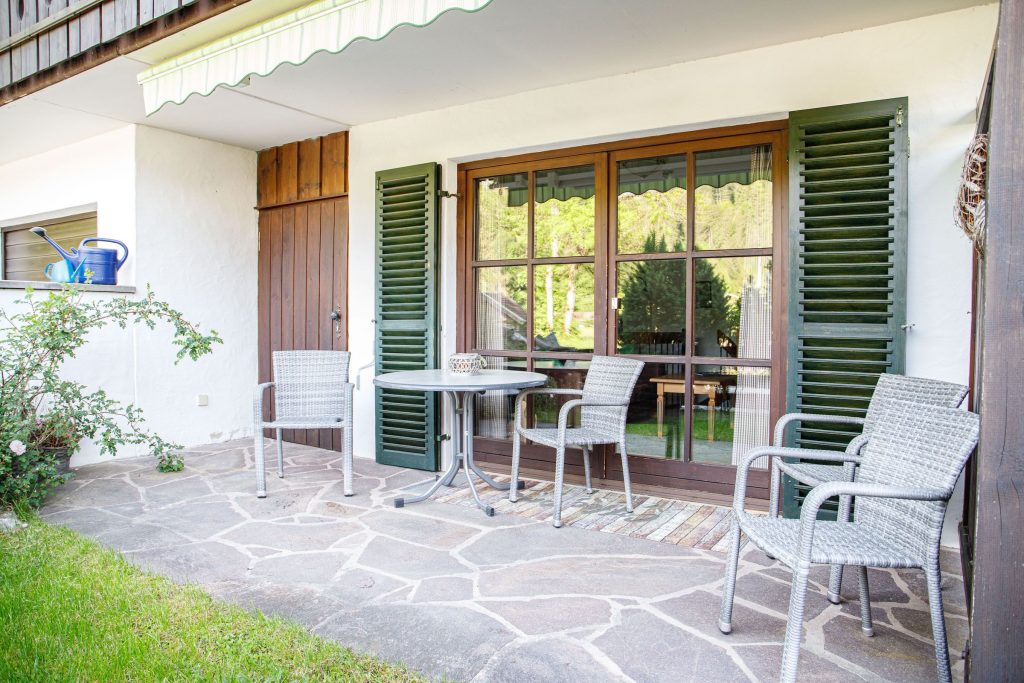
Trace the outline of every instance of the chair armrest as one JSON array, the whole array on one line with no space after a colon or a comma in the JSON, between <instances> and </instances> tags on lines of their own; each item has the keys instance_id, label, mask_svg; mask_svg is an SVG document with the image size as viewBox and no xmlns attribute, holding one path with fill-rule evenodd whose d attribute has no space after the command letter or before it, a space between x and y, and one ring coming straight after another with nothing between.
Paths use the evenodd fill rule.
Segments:
<instances>
[{"instance_id":1,"label":"chair armrest","mask_svg":"<svg viewBox=\"0 0 1024 683\"><path fill-rule=\"evenodd\" d=\"M775 456L771 461L770 466L773 478L778 467L777 458L783 457L798 458L808 458L841 464L851 462L860 463L860 455L836 451L814 450L774 446L766 446L752 449L746 453L737 465L737 471L733 507L738 512L743 513L747 478L750 467L755 460L768 456Z\"/></svg>"},{"instance_id":2,"label":"chair armrest","mask_svg":"<svg viewBox=\"0 0 1024 683\"><path fill-rule=\"evenodd\" d=\"M560 431L564 432L568 421L568 417L571 411L578 407L623 407L628 406L629 401L613 402L608 402L580 399L565 402L560 409L559 414L558 424Z\"/></svg>"},{"instance_id":3,"label":"chair armrest","mask_svg":"<svg viewBox=\"0 0 1024 683\"><path fill-rule=\"evenodd\" d=\"M582 396L582 390L565 388L555 388L539 387L527 389L520 391L517 397L515 406L514 427L516 433L521 428L522 424L521 418L522 408L526 398L531 395L541 394L550 395L573 395Z\"/></svg>"},{"instance_id":4,"label":"chair armrest","mask_svg":"<svg viewBox=\"0 0 1024 683\"><path fill-rule=\"evenodd\" d=\"M799 413L790 413L783 416L777 421L774 432L773 441L773 445L778 446L782 446L784 441L785 431L788 426L793 423L814 422L821 422L837 424L850 424L863 426L865 422L864 418L847 416Z\"/></svg>"},{"instance_id":5,"label":"chair armrest","mask_svg":"<svg viewBox=\"0 0 1024 683\"><path fill-rule=\"evenodd\" d=\"M953 490L947 490L900 487L859 482L828 482L812 488L805 497L801 508L800 521L801 526L799 556L804 561L809 562L813 541L814 528L820 508L827 500L840 496L885 498L924 501L948 501Z\"/></svg>"},{"instance_id":6,"label":"chair armrest","mask_svg":"<svg viewBox=\"0 0 1024 683\"><path fill-rule=\"evenodd\" d=\"M266 390L273 387L275 383L273 382L267 382L258 385L254 393L253 407L254 415L254 424L258 425L263 423L263 400Z\"/></svg>"},{"instance_id":7,"label":"chair armrest","mask_svg":"<svg viewBox=\"0 0 1024 683\"><path fill-rule=\"evenodd\" d=\"M800 449L783 448L768 446L750 449L737 464L734 491L733 509L735 513L740 514L744 513L745 495L749 470L754 461L765 456L783 456L789 451L796 451Z\"/></svg>"}]
</instances>

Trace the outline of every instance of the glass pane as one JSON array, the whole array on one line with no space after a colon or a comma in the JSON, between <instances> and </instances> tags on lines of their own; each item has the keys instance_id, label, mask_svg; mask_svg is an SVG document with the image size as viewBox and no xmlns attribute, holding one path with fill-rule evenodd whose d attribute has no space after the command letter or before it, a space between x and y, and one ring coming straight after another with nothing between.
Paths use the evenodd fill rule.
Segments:
<instances>
[{"instance_id":1,"label":"glass pane","mask_svg":"<svg viewBox=\"0 0 1024 683\"><path fill-rule=\"evenodd\" d=\"M582 360L538 359L535 363L535 371L549 376L548 387L582 389L591 362ZM556 427L560 408L565 402L580 397L572 396L559 396L544 395L534 397L532 402L533 426L540 427ZM577 426L579 417L579 410L570 415L569 426Z\"/></svg>"},{"instance_id":2,"label":"glass pane","mask_svg":"<svg viewBox=\"0 0 1024 683\"><path fill-rule=\"evenodd\" d=\"M537 258L594 255L595 225L595 173L592 165L537 171L535 181L534 238L534 254Z\"/></svg>"},{"instance_id":3,"label":"glass pane","mask_svg":"<svg viewBox=\"0 0 1024 683\"><path fill-rule=\"evenodd\" d=\"M772 158L770 145L756 146L696 153L695 159L696 173L695 186L695 245L697 249L717 249L771 247L773 221L772 192Z\"/></svg>"},{"instance_id":4,"label":"glass pane","mask_svg":"<svg viewBox=\"0 0 1024 683\"><path fill-rule=\"evenodd\" d=\"M503 267L483 267L476 270L475 348L497 350L527 350L527 268L523 266L507 266Z\"/></svg>"},{"instance_id":5,"label":"glass pane","mask_svg":"<svg viewBox=\"0 0 1024 683\"><path fill-rule=\"evenodd\" d=\"M534 351L593 351L594 344L594 264L556 264L538 265L534 267Z\"/></svg>"},{"instance_id":6,"label":"glass pane","mask_svg":"<svg viewBox=\"0 0 1024 683\"><path fill-rule=\"evenodd\" d=\"M686 287L686 261L682 259L618 262L616 277L616 288L619 305L617 313L617 350L621 354L685 355Z\"/></svg>"},{"instance_id":7,"label":"glass pane","mask_svg":"<svg viewBox=\"0 0 1024 683\"><path fill-rule=\"evenodd\" d=\"M771 359L772 289L772 258L767 256L729 258L695 259L695 354L701 356L719 356L725 358Z\"/></svg>"},{"instance_id":8,"label":"glass pane","mask_svg":"<svg viewBox=\"0 0 1024 683\"><path fill-rule=\"evenodd\" d=\"M646 363L635 387L627 415L626 442L628 454L676 460L682 460L684 456L684 431L685 367L681 364Z\"/></svg>"},{"instance_id":9,"label":"glass pane","mask_svg":"<svg viewBox=\"0 0 1024 683\"><path fill-rule=\"evenodd\" d=\"M482 260L525 258L527 254L528 207L528 175L524 172L478 179L477 183L476 258Z\"/></svg>"},{"instance_id":10,"label":"glass pane","mask_svg":"<svg viewBox=\"0 0 1024 683\"><path fill-rule=\"evenodd\" d=\"M685 251L687 207L686 185L687 165L686 155L673 155L619 162L617 170L617 237L618 253L625 254Z\"/></svg>"},{"instance_id":11,"label":"glass pane","mask_svg":"<svg viewBox=\"0 0 1024 683\"><path fill-rule=\"evenodd\" d=\"M502 440L511 440L513 433L512 429L516 395L505 391L487 391L475 396L475 434L481 437ZM485 356L488 369L527 370L526 358L514 358L491 356Z\"/></svg>"},{"instance_id":12,"label":"glass pane","mask_svg":"<svg viewBox=\"0 0 1024 683\"><path fill-rule=\"evenodd\" d=\"M769 444L769 433L771 374L769 368L706 366L697 366L693 381L694 407L692 421L692 461L734 466L749 449ZM766 467L766 462L755 465Z\"/></svg>"}]
</instances>

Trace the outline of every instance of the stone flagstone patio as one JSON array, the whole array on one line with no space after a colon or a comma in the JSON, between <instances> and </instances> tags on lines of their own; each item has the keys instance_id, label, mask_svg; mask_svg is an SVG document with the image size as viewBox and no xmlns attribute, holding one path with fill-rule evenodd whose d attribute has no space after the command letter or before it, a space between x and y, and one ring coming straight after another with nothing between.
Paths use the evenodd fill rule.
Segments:
<instances>
[{"instance_id":1,"label":"stone flagstone patio","mask_svg":"<svg viewBox=\"0 0 1024 683\"><path fill-rule=\"evenodd\" d=\"M236 441L189 450L182 474L159 474L150 458L119 460L81 468L41 511L48 521L70 527L120 551L134 563L182 582L198 583L219 599L296 619L320 635L407 666L428 676L458 681L769 681L777 678L789 595L789 571L753 549L741 561L733 635L723 637L715 626L724 569L723 554L579 528L553 529L546 520L502 514L489 518L473 508L432 501L397 510L389 504L396 491L432 480L433 476L356 459L355 497L342 497L339 454L289 443L285 480L268 474L269 496L256 499L251 442ZM812 572L807 632L800 662L800 681L931 681L935 672L924 577L917 571L871 571L876 637L861 636L856 601L833 607L823 598L827 567ZM942 579L955 675L962 678L966 621L961 579L950 573ZM844 596L856 597L855 572L847 572ZM951 553L943 562L948 571L959 573L959 559Z\"/></svg>"}]
</instances>

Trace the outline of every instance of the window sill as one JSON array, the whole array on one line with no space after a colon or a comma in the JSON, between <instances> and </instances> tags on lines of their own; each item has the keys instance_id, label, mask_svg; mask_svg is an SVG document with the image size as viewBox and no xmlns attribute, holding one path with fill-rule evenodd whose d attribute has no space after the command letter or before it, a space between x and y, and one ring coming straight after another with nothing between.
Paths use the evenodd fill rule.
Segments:
<instances>
[{"instance_id":1,"label":"window sill","mask_svg":"<svg viewBox=\"0 0 1024 683\"><path fill-rule=\"evenodd\" d=\"M60 283L10 280L0 280L0 290L7 289L23 290L27 288L31 288L35 290L60 290L62 286ZM78 286L87 292L122 293L130 294L136 292L136 286L120 285L101 285L83 284Z\"/></svg>"}]
</instances>

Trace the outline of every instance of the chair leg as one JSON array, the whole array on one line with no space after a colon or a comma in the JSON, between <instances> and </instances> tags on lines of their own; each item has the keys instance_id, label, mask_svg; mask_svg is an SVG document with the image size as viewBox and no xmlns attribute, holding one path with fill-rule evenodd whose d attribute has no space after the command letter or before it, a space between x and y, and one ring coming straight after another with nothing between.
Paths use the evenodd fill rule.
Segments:
<instances>
[{"instance_id":1,"label":"chair leg","mask_svg":"<svg viewBox=\"0 0 1024 683\"><path fill-rule=\"evenodd\" d=\"M780 679L784 683L796 683L797 679L798 660L802 637L807 584L808 584L809 565L804 561L798 563L793 570L793 580L791 590L791 597L786 630Z\"/></svg>"},{"instance_id":2,"label":"chair leg","mask_svg":"<svg viewBox=\"0 0 1024 683\"><path fill-rule=\"evenodd\" d=\"M283 442L281 429L276 429L276 441L278 465L278 477L283 479L284 475L283 443Z\"/></svg>"},{"instance_id":3,"label":"chair leg","mask_svg":"<svg viewBox=\"0 0 1024 683\"><path fill-rule=\"evenodd\" d=\"M521 438L518 433L514 433L513 438L513 449L511 469L511 484L509 492L509 501L513 503L517 501L517 496L519 467L521 446Z\"/></svg>"},{"instance_id":4,"label":"chair leg","mask_svg":"<svg viewBox=\"0 0 1024 683\"><path fill-rule=\"evenodd\" d=\"M257 484L256 494L258 498L265 498L267 494L266 491L266 480L263 429L257 424L254 442L255 463Z\"/></svg>"},{"instance_id":5,"label":"chair leg","mask_svg":"<svg viewBox=\"0 0 1024 683\"><path fill-rule=\"evenodd\" d=\"M732 519L729 532L730 536L729 544L730 548L726 569L726 573L718 627L723 634L729 634L732 630L731 622L739 557L741 532L734 513L731 513Z\"/></svg>"},{"instance_id":6,"label":"chair leg","mask_svg":"<svg viewBox=\"0 0 1024 683\"><path fill-rule=\"evenodd\" d=\"M562 526L561 515L562 491L564 478L564 460L565 452L564 445L556 449L556 470L554 488L554 499L553 526L559 528Z\"/></svg>"},{"instance_id":7,"label":"chair leg","mask_svg":"<svg viewBox=\"0 0 1024 683\"><path fill-rule=\"evenodd\" d=\"M830 572L829 583L827 593L827 597L830 603L837 605L841 603L841 587L844 570L843 565L832 565Z\"/></svg>"},{"instance_id":8,"label":"chair leg","mask_svg":"<svg viewBox=\"0 0 1024 683\"><path fill-rule=\"evenodd\" d=\"M343 482L343 495L349 497L354 495L353 482L353 460L352 425L350 424L343 427L342 436Z\"/></svg>"},{"instance_id":9,"label":"chair leg","mask_svg":"<svg viewBox=\"0 0 1024 683\"><path fill-rule=\"evenodd\" d=\"M937 680L943 683L949 683L951 679L951 672L941 590L941 576L937 556L925 569L935 648L937 673Z\"/></svg>"},{"instance_id":10,"label":"chair leg","mask_svg":"<svg viewBox=\"0 0 1024 683\"><path fill-rule=\"evenodd\" d=\"M628 514L634 511L628 462L628 458L625 439L623 438L619 445L620 449L623 474L623 479L626 498L626 510Z\"/></svg>"},{"instance_id":11,"label":"chair leg","mask_svg":"<svg viewBox=\"0 0 1024 683\"><path fill-rule=\"evenodd\" d=\"M832 565L830 572L829 583L827 593L828 600L834 604L840 604L841 600L841 587L844 570L843 565ZM841 496L839 508L837 516L837 521L846 522L850 521L852 514L852 497L848 496Z\"/></svg>"},{"instance_id":12,"label":"chair leg","mask_svg":"<svg viewBox=\"0 0 1024 683\"><path fill-rule=\"evenodd\" d=\"M868 570L864 565L859 568L859 596L862 624L862 631L866 636L871 637L874 635L871 611L871 606L869 593ZM840 565L835 565L832 569L843 567Z\"/></svg>"},{"instance_id":13,"label":"chair leg","mask_svg":"<svg viewBox=\"0 0 1024 683\"><path fill-rule=\"evenodd\" d=\"M584 468L585 474L586 492L589 494L593 494L590 455L590 450L588 446L584 445L582 448Z\"/></svg>"}]
</instances>

